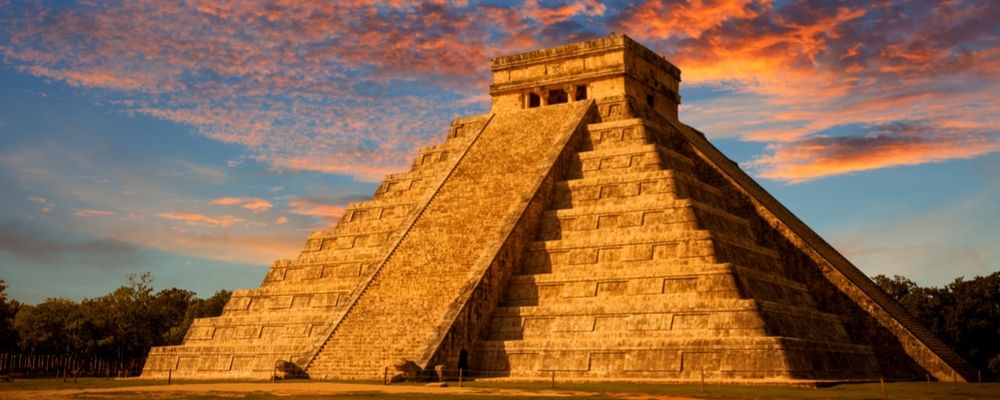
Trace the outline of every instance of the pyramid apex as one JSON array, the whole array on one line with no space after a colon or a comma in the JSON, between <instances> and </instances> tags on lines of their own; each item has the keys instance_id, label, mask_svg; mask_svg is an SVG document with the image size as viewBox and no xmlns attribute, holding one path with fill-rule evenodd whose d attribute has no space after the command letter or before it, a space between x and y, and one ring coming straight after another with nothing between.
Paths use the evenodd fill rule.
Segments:
<instances>
[{"instance_id":1,"label":"pyramid apex","mask_svg":"<svg viewBox=\"0 0 1000 400\"><path fill-rule=\"evenodd\" d=\"M543 106L593 98L630 97L651 106L661 114L676 119L680 98L679 93L680 69L658 54L625 35L612 32L604 37L511 55L492 58L491 68L493 76L490 92L493 99L493 112L503 112Z\"/></svg>"}]
</instances>

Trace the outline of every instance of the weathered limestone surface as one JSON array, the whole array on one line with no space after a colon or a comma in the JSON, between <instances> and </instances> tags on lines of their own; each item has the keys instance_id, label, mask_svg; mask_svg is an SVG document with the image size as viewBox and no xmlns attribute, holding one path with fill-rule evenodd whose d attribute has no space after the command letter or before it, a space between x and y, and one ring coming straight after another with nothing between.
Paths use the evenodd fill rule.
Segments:
<instances>
[{"instance_id":1,"label":"weathered limestone surface","mask_svg":"<svg viewBox=\"0 0 1000 400\"><path fill-rule=\"evenodd\" d=\"M259 289L235 291L221 317L197 319L192 325L182 345L153 348L141 375L146 378L176 377L193 378L268 379L274 372L275 361L282 360L304 363L300 358L322 344L337 317L360 282L371 276L375 265L383 258L390 244L398 238L404 223L426 200L434 183L439 182L456 158L467 146L468 142L485 124L487 116L476 116L454 120L443 144L421 149L410 172L388 176L370 200L350 204L335 229L312 233L298 259L275 261Z\"/></svg>"},{"instance_id":2,"label":"weathered limestone surface","mask_svg":"<svg viewBox=\"0 0 1000 400\"><path fill-rule=\"evenodd\" d=\"M613 36L494 59L491 114L455 120L443 144L421 149L410 172L387 176L370 201L353 203L335 229L312 234L298 259L276 261L259 289L237 291L221 317L196 320L181 346L154 348L142 376L148 377L248 378L269 378L278 359L290 361L313 379L378 379L400 359L429 372L439 364L453 369L463 362L478 376L547 380L554 371L561 379L606 380L745 381L923 379L926 373L943 381L965 381L975 376L974 370L708 142L702 134L678 121L680 69L625 36Z\"/></svg>"},{"instance_id":3,"label":"weathered limestone surface","mask_svg":"<svg viewBox=\"0 0 1000 400\"><path fill-rule=\"evenodd\" d=\"M484 271L477 273L485 265L489 265L501 250L500 245L509 234L551 167L552 162L572 136L592 102L585 102L494 115L413 223L364 290L360 292L315 359L306 367L311 377L350 377L376 379L382 377L385 368L401 357L425 365L431 355L425 347L441 329L451 304L457 301L467 285L475 285Z\"/></svg>"}]
</instances>

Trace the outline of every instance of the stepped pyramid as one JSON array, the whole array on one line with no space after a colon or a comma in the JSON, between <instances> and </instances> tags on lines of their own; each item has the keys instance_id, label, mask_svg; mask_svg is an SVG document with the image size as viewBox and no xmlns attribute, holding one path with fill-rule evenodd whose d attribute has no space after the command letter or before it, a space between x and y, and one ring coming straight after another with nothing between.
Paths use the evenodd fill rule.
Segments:
<instances>
[{"instance_id":1,"label":"stepped pyramid","mask_svg":"<svg viewBox=\"0 0 1000 400\"><path fill-rule=\"evenodd\" d=\"M679 68L624 35L610 37L493 59L492 112L454 120L443 144L421 149L409 172L387 176L371 200L351 204L335 229L311 234L298 259L275 261L259 289L236 291L220 317L195 320L182 345L153 348L145 365L143 378L268 379L279 360L290 361L313 379L382 379L386 367L403 358L426 370L438 365L467 368L475 376L543 379L556 372L562 380L685 380L746 381L924 379L926 373L942 381L965 381L976 375L973 369L707 141L703 134L677 120Z\"/></svg>"}]
</instances>

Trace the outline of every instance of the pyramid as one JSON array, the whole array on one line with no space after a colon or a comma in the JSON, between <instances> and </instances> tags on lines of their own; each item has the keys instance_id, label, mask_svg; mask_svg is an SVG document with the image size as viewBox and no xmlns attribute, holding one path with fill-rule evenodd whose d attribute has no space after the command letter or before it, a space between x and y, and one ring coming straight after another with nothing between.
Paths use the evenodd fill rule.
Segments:
<instances>
[{"instance_id":1,"label":"pyramid","mask_svg":"<svg viewBox=\"0 0 1000 400\"><path fill-rule=\"evenodd\" d=\"M155 347L148 356L143 378L269 379L279 361L313 379L382 379L398 360L410 361L426 372L439 365L475 376L517 379L624 380L688 381L702 379L739 382L900 379L970 380L976 372L834 249L709 143L702 133L678 121L680 69L626 36L614 36L493 59L490 113L453 120L444 143L419 150L410 172L388 175L370 200L350 204L335 229L311 234L297 259L275 261L259 288L235 291L220 317L196 319L180 346Z\"/></svg>"}]
</instances>

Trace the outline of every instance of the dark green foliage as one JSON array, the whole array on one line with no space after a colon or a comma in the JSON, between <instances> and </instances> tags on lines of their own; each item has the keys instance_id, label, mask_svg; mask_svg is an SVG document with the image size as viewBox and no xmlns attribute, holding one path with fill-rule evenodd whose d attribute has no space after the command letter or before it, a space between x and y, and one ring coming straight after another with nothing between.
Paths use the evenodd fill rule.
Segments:
<instances>
[{"instance_id":1,"label":"dark green foliage","mask_svg":"<svg viewBox=\"0 0 1000 400\"><path fill-rule=\"evenodd\" d=\"M1000 376L1000 271L987 276L966 280L962 277L958 278L944 287L920 287L906 277L896 276L890 278L880 275L874 278L875 282L915 316L936 335L943 340L978 369L985 372L992 371L995 376Z\"/></svg>"},{"instance_id":2,"label":"dark green foliage","mask_svg":"<svg viewBox=\"0 0 1000 400\"><path fill-rule=\"evenodd\" d=\"M14 320L14 325L19 337L18 344L21 350L27 353L41 354L69 354L74 350L70 335L73 323L77 316L77 303L63 298L50 298L37 305L25 305L20 308Z\"/></svg>"},{"instance_id":3,"label":"dark green foliage","mask_svg":"<svg viewBox=\"0 0 1000 400\"><path fill-rule=\"evenodd\" d=\"M7 286L6 282L0 278L0 352L6 353L15 352L18 348L18 339L17 332L14 328L14 321L19 309L21 306L19 302L7 298L6 290Z\"/></svg>"},{"instance_id":4,"label":"dark green foliage","mask_svg":"<svg viewBox=\"0 0 1000 400\"><path fill-rule=\"evenodd\" d=\"M207 299L194 299L186 308L183 318L168 331L164 334L165 344L171 345L180 344L194 319L220 315L232 292L223 289L218 291L212 296Z\"/></svg>"},{"instance_id":5,"label":"dark green foliage","mask_svg":"<svg viewBox=\"0 0 1000 400\"><path fill-rule=\"evenodd\" d=\"M0 282L0 352L12 353L72 355L78 357L95 357L105 360L132 360L144 358L152 346L179 344L194 318L218 316L231 295L229 291L221 290L208 299L198 299L193 292L175 288L166 289L154 294L149 272L139 275L130 274L126 284L103 296L76 302L61 298L50 298L37 305L23 305L7 299L5 282Z\"/></svg>"}]
</instances>

